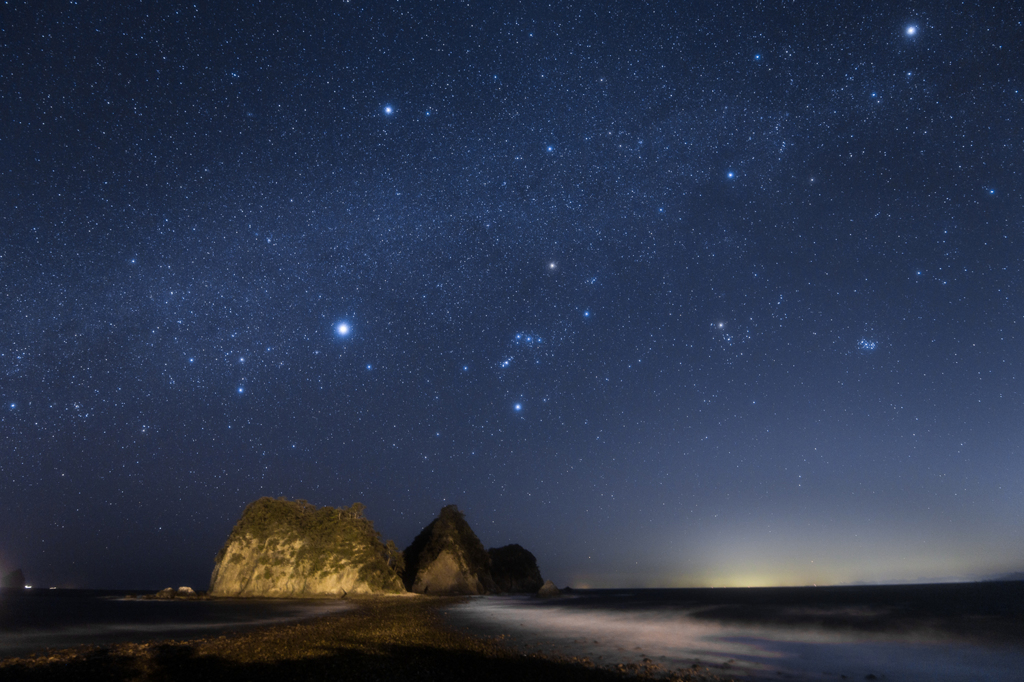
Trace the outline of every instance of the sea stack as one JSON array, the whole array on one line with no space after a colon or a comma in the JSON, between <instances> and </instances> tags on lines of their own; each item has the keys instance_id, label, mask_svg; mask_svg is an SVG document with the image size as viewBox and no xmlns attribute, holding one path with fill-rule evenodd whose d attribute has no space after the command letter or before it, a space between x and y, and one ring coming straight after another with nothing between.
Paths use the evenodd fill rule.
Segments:
<instances>
[{"instance_id":1,"label":"sea stack","mask_svg":"<svg viewBox=\"0 0 1024 682\"><path fill-rule=\"evenodd\" d=\"M404 582L409 591L426 594L485 594L497 590L490 573L490 557L456 505L449 505L442 508L439 516L424 529L404 552L405 564Z\"/></svg>"},{"instance_id":2,"label":"sea stack","mask_svg":"<svg viewBox=\"0 0 1024 682\"><path fill-rule=\"evenodd\" d=\"M551 580L547 580L542 586L537 593L537 596L544 598L553 598L561 596L561 593Z\"/></svg>"},{"instance_id":3,"label":"sea stack","mask_svg":"<svg viewBox=\"0 0 1024 682\"><path fill-rule=\"evenodd\" d=\"M23 571L19 568L3 576L2 581L0 581L0 587L16 589L23 589L25 586L25 579Z\"/></svg>"},{"instance_id":4,"label":"sea stack","mask_svg":"<svg viewBox=\"0 0 1024 682\"><path fill-rule=\"evenodd\" d=\"M385 544L363 513L363 506L357 503L347 508L317 507L303 500L295 501L265 497L250 504L245 510L216 558L209 590L211 596L289 597L341 597L347 594L387 593L402 592L402 556L392 542Z\"/></svg>"},{"instance_id":5,"label":"sea stack","mask_svg":"<svg viewBox=\"0 0 1024 682\"><path fill-rule=\"evenodd\" d=\"M491 560L491 575L499 591L509 593L526 593L535 594L540 590L544 583L535 558L532 553L517 544L512 544L502 547L489 549L488 553Z\"/></svg>"}]
</instances>

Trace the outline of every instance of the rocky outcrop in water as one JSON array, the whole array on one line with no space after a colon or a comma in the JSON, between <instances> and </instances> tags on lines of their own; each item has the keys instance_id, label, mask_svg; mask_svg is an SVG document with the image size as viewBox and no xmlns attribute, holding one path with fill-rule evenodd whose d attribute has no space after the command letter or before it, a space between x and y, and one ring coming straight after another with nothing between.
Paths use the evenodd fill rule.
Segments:
<instances>
[{"instance_id":1,"label":"rocky outcrop in water","mask_svg":"<svg viewBox=\"0 0 1024 682\"><path fill-rule=\"evenodd\" d=\"M22 569L17 569L3 576L2 580L0 580L0 587L6 588L21 589L25 587L25 578Z\"/></svg>"},{"instance_id":2,"label":"rocky outcrop in water","mask_svg":"<svg viewBox=\"0 0 1024 682\"><path fill-rule=\"evenodd\" d=\"M561 596L561 593L551 580L547 580L537 592L537 596L544 598L553 598Z\"/></svg>"},{"instance_id":3,"label":"rocky outcrop in water","mask_svg":"<svg viewBox=\"0 0 1024 682\"><path fill-rule=\"evenodd\" d=\"M510 593L537 593L544 583L535 558L532 553L517 544L512 544L499 548L490 548L488 552L491 562L491 575L499 591Z\"/></svg>"},{"instance_id":4,"label":"rocky outcrop in water","mask_svg":"<svg viewBox=\"0 0 1024 682\"><path fill-rule=\"evenodd\" d=\"M490 557L462 514L454 504L442 508L440 515L421 532L404 552L406 567L404 577L406 588L413 592L429 594L483 594L498 591L490 574Z\"/></svg>"},{"instance_id":5,"label":"rocky outcrop in water","mask_svg":"<svg viewBox=\"0 0 1024 682\"><path fill-rule=\"evenodd\" d=\"M187 599L191 600L203 598L194 591L191 587L184 586L176 589L171 587L165 588L153 594L140 597L143 599Z\"/></svg>"},{"instance_id":6,"label":"rocky outcrop in water","mask_svg":"<svg viewBox=\"0 0 1024 682\"><path fill-rule=\"evenodd\" d=\"M209 590L210 596L305 597L394 592L402 592L402 555L390 540L386 545L363 514L363 505L357 504L347 508L317 507L304 501L291 501L264 497L248 506L216 558Z\"/></svg>"}]
</instances>

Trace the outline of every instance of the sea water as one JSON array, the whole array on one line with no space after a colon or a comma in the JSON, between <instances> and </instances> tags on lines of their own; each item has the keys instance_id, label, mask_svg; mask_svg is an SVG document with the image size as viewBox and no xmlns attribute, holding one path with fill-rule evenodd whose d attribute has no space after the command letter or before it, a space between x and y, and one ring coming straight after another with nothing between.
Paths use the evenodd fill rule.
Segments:
<instances>
[{"instance_id":1,"label":"sea water","mask_svg":"<svg viewBox=\"0 0 1024 682\"><path fill-rule=\"evenodd\" d=\"M528 597L479 597L448 610L450 623L469 632L496 637L525 652L584 657L599 665L634 664L658 666L666 672L698 666L709 667L717 674L752 680L811 680L870 679L907 681L1024 680L1024 582L870 587L649 590L578 590L552 601Z\"/></svg>"},{"instance_id":2,"label":"sea water","mask_svg":"<svg viewBox=\"0 0 1024 682\"><path fill-rule=\"evenodd\" d=\"M350 604L337 600L238 599L179 600L132 599L124 591L4 589L0 591L0 657L17 656L50 648L65 648L83 645L104 645L114 643L202 637L254 627L310 618L351 608Z\"/></svg>"}]
</instances>

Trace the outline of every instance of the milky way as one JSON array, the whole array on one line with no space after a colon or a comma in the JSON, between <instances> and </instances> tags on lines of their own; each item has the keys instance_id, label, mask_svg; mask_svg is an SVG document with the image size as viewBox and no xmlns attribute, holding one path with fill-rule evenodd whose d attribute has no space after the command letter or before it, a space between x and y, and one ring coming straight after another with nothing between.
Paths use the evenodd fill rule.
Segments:
<instances>
[{"instance_id":1,"label":"milky way","mask_svg":"<svg viewBox=\"0 0 1024 682\"><path fill-rule=\"evenodd\" d=\"M979 5L952 10L866 3L760 5L657 2L610 8L593 4L356 2L217 9L200 4L125 5L9 3L0 10L0 316L0 570L22 567L32 583L96 587L205 586L213 558L245 504L265 494L339 506L363 501L381 533L404 547L444 504L457 503L487 547L519 542L536 554L545 577L581 585L792 584L983 577L1024 567L1022 188L1024 89L1018 65L1024 33L1019 12Z\"/></svg>"}]
</instances>

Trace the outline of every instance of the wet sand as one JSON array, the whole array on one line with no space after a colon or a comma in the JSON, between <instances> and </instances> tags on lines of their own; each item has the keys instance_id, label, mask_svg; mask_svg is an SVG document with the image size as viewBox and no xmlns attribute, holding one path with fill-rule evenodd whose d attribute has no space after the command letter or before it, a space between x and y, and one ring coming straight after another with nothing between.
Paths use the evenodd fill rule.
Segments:
<instances>
[{"instance_id":1,"label":"wet sand","mask_svg":"<svg viewBox=\"0 0 1024 682\"><path fill-rule=\"evenodd\" d=\"M29 657L0 659L0 679L7 680L212 680L227 682L238 680L557 680L597 682L640 678L698 682L732 679L718 672L699 667L670 672L649 661L601 666L586 658L522 652L498 640L456 631L446 623L445 611L461 601L456 598L409 598L368 598L351 600L358 608L296 624L279 625L211 638L114 645L42 652Z\"/></svg>"}]
</instances>

